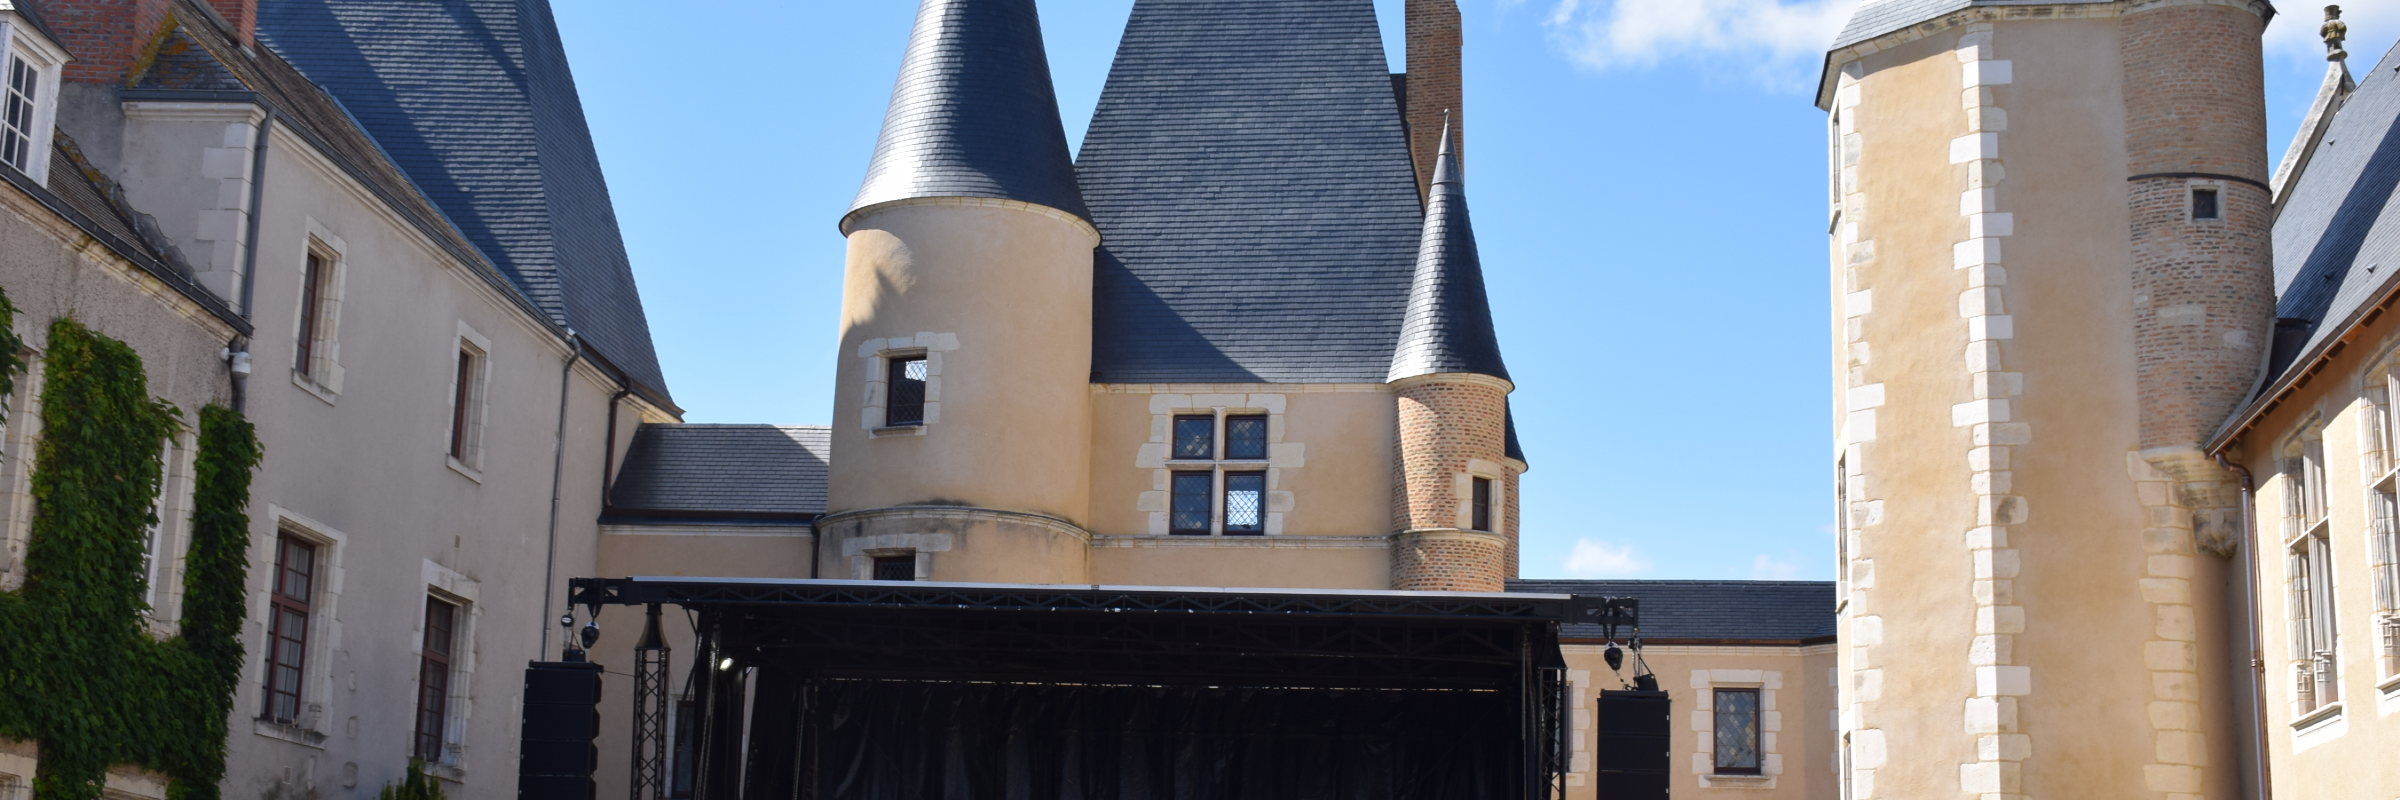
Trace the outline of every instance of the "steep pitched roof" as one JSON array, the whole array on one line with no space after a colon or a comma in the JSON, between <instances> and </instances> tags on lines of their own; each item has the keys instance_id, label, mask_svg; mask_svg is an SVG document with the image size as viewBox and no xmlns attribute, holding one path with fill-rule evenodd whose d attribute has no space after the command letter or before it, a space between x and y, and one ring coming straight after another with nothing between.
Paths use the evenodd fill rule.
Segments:
<instances>
[{"instance_id":1,"label":"steep pitched roof","mask_svg":"<svg viewBox=\"0 0 2400 800\"><path fill-rule=\"evenodd\" d=\"M1439 373L1467 373L1509 378L1496 337L1464 191L1463 175L1453 151L1450 130L1444 127L1430 187L1415 273L1401 332L1388 373L1389 380Z\"/></svg>"},{"instance_id":2,"label":"steep pitched roof","mask_svg":"<svg viewBox=\"0 0 2400 800\"><path fill-rule=\"evenodd\" d=\"M1371 0L1136 0L1075 168L1103 242L1094 277L1094 380L1105 382L1384 382L1411 285L1423 214Z\"/></svg>"},{"instance_id":3,"label":"steep pitched roof","mask_svg":"<svg viewBox=\"0 0 2400 800\"><path fill-rule=\"evenodd\" d=\"M931 197L974 197L1008 199L1044 206L1089 218L1075 176L1048 68L1034 0L922 0L867 175L850 211L897 200Z\"/></svg>"},{"instance_id":4,"label":"steep pitched roof","mask_svg":"<svg viewBox=\"0 0 2400 800\"><path fill-rule=\"evenodd\" d=\"M609 498L609 514L677 517L798 518L821 513L825 510L831 436L827 427L750 424L644 424L635 433Z\"/></svg>"},{"instance_id":5,"label":"steep pitched roof","mask_svg":"<svg viewBox=\"0 0 2400 800\"><path fill-rule=\"evenodd\" d=\"M1799 642L1832 638L1836 634L1835 589L1833 582L1810 581L1614 580L1513 580L1506 583L1507 591L1625 597L1640 599L1641 635L1647 640L1715 640ZM1562 625L1560 636L1571 639L1598 639L1603 632L1597 624L1573 623ZM1631 631L1620 629L1619 637L1631 636Z\"/></svg>"},{"instance_id":6,"label":"steep pitched roof","mask_svg":"<svg viewBox=\"0 0 2400 800\"><path fill-rule=\"evenodd\" d=\"M2400 204L2395 204L2394 187L2400 185L2400 94L2400 81L2391 80L2394 68L2400 68L2400 46L2391 51L2343 103L2304 170L2291 185L2272 232L2278 318L2304 321L2308 326L2304 345L2279 347L2286 356L2273 365L2278 371L2305 367L2306 361L2289 357L2322 348L2365 303L2383 293L2400 267Z\"/></svg>"},{"instance_id":7,"label":"steep pitched roof","mask_svg":"<svg viewBox=\"0 0 2400 800\"><path fill-rule=\"evenodd\" d=\"M263 0L258 39L340 100L341 105L440 210L543 313L580 334L589 348L657 402L670 402L608 193L547 0L460 0L432 4L411 0Z\"/></svg>"}]
</instances>

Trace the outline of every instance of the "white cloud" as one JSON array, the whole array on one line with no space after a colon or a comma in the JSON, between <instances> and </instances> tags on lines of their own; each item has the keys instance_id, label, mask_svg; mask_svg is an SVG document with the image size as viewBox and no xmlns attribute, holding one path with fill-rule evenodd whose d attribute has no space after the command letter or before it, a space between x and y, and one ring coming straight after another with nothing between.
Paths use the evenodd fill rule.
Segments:
<instances>
[{"instance_id":1,"label":"white cloud","mask_svg":"<svg viewBox=\"0 0 2400 800\"><path fill-rule=\"evenodd\" d=\"M1650 569L1652 562L1634 553L1631 545L1615 546L1580 537L1574 544L1565 563L1566 571L1571 575L1584 578L1627 577L1640 574Z\"/></svg>"},{"instance_id":2,"label":"white cloud","mask_svg":"<svg viewBox=\"0 0 2400 800\"><path fill-rule=\"evenodd\" d=\"M1857 0L1559 0L1545 23L1555 41L1577 65L1597 70L1618 67L1647 67L1670 59L1701 58L1737 65L1762 76L1782 75L1775 83L1792 83L1788 71L1798 69L1799 82L1814 85L1816 76L1809 63L1818 60L1856 6Z\"/></svg>"},{"instance_id":3,"label":"white cloud","mask_svg":"<svg viewBox=\"0 0 2400 800\"><path fill-rule=\"evenodd\" d=\"M1801 567L1793 561L1781 561L1763 553L1755 556L1751 568L1751 577L1755 580L1792 580L1798 577Z\"/></svg>"}]
</instances>

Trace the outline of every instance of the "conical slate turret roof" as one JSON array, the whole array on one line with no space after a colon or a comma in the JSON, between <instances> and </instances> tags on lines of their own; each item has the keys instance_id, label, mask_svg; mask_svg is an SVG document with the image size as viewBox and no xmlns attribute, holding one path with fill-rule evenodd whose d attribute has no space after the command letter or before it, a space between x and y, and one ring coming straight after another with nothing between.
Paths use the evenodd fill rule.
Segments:
<instances>
[{"instance_id":1,"label":"conical slate turret roof","mask_svg":"<svg viewBox=\"0 0 2400 800\"><path fill-rule=\"evenodd\" d=\"M868 174L850 211L892 201L931 197L973 197L1008 199L1054 208L1089 220L1088 212L1078 190L1046 60L1034 0L922 0Z\"/></svg>"},{"instance_id":2,"label":"conical slate turret roof","mask_svg":"<svg viewBox=\"0 0 2400 800\"><path fill-rule=\"evenodd\" d=\"M1462 177L1446 124L1427 202L1416 270L1400 335L1387 380L1439 373L1472 373L1507 379L1490 311L1465 197Z\"/></svg>"}]
</instances>

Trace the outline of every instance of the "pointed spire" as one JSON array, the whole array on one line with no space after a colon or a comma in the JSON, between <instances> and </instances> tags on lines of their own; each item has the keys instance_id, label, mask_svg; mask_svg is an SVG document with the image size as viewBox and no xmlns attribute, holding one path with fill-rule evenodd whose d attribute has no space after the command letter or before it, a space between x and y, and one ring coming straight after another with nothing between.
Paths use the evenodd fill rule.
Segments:
<instances>
[{"instance_id":1,"label":"pointed spire","mask_svg":"<svg viewBox=\"0 0 2400 800\"><path fill-rule=\"evenodd\" d=\"M2325 7L2326 20L2319 29L2327 48L2328 69L2309 111L2270 180L2271 218L2279 215L2291 189L2304 172L2344 102L2357 85L2346 65L2347 52L2343 47L2348 27L2341 19L2341 8L2337 5L2329 5Z\"/></svg>"},{"instance_id":2,"label":"pointed spire","mask_svg":"<svg viewBox=\"0 0 2400 800\"><path fill-rule=\"evenodd\" d=\"M1044 49L1034 0L922 0L867 176L850 210L852 214L875 205L914 198L965 197L1009 199L1051 208L1088 219L1088 212L1078 190Z\"/></svg>"},{"instance_id":3,"label":"pointed spire","mask_svg":"<svg viewBox=\"0 0 2400 800\"><path fill-rule=\"evenodd\" d=\"M1439 373L1469 373L1509 379L1497 341L1468 212L1461 169L1453 152L1450 130L1445 124L1427 201L1416 271L1400 337L1387 380Z\"/></svg>"}]
</instances>

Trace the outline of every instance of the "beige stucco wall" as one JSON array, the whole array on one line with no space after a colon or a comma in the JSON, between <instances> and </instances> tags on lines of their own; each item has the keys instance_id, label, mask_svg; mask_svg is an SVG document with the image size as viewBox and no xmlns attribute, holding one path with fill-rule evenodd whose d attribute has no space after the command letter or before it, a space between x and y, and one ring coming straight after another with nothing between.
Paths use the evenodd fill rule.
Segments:
<instances>
[{"instance_id":1,"label":"beige stucco wall","mask_svg":"<svg viewBox=\"0 0 2400 800\"><path fill-rule=\"evenodd\" d=\"M2360 430L2375 408L2364 399L2368 389L2387 386L2400 346L2400 321L2388 313L2359 331L2316 377L2295 390L2231 446L2231 457L2256 476L2252 541L2256 547L2266 735L2274 793L2280 797L2400 797L2400 761L2390 756L2400 745L2400 676L2385 672L2378 661L2369 498L2371 485L2383 476L2367 474ZM2291 652L2291 606L2286 561L2285 508L2295 478L2283 474L2277 455L2293 435L2322 420L2341 697L2337 711L2295 715Z\"/></svg>"},{"instance_id":2,"label":"beige stucco wall","mask_svg":"<svg viewBox=\"0 0 2400 800\"><path fill-rule=\"evenodd\" d=\"M1835 766L1836 646L1826 643L1809 645L1662 644L1646 646L1642 656L1671 698L1669 787L1675 797L1782 798L1825 800L1838 797ZM1573 687L1567 800L1598 800L1591 772L1594 757L1590 732L1599 691L1625 687L1635 673L1630 655L1620 676L1608 669L1599 643L1562 644ZM1761 689L1762 776L1721 777L1713 775L1713 691L1716 687Z\"/></svg>"},{"instance_id":3,"label":"beige stucco wall","mask_svg":"<svg viewBox=\"0 0 2400 800\"><path fill-rule=\"evenodd\" d=\"M258 242L254 359L247 400L266 454L253 484L250 619L242 634L251 651L234 702L226 788L234 796L367 793L398 777L410 754L424 602L431 591L466 602L450 708L462 755L443 767L452 798L513 797L521 670L537 654L545 596L560 597L567 577L594 574L607 407L616 383L584 363L569 382L555 587L543 587L562 368L571 353L561 340L485 281L434 248L288 130L278 127L270 145ZM301 529L322 544L323 576L311 641L302 725L260 725L264 613L278 527ZM302 260L311 239L339 255L338 385L302 386L292 378ZM238 123L167 126L126 142L129 185L151 179L173 185L223 159L208 153L242 137ZM475 469L453 469L446 452L455 353L468 330L489 344L480 460ZM209 210L170 203L145 209L169 221ZM619 418L671 418L628 398Z\"/></svg>"},{"instance_id":4,"label":"beige stucco wall","mask_svg":"<svg viewBox=\"0 0 2400 800\"><path fill-rule=\"evenodd\" d=\"M2126 242L2124 121L2116 18L1999 19L2015 10L1889 36L1841 72L1834 107L1841 114L1843 217L1834 239L1841 444L1850 474L1851 594L1843 616L1846 727L1851 731L1861 797L1915 797L1979 791L2040 796L2142 797L2181 784L2212 797L2232 791L2234 758L2223 629L2193 619L2221 620L2225 561L2193 552L2186 513L2167 505L2168 482L2137 459L2132 297ZM1968 259L1959 245L1981 235L2005 256ZM1989 188L1990 207L1967 209L1961 195ZM1978 155L1976 140L1955 144L1978 133L1997 150Z\"/></svg>"},{"instance_id":5,"label":"beige stucco wall","mask_svg":"<svg viewBox=\"0 0 2400 800\"><path fill-rule=\"evenodd\" d=\"M837 464L829 488L829 512L912 505L964 505L1030 513L1081 523L1088 508L1092 250L1098 240L1087 225L1048 210L1004 205L902 204L869 211L849 220L831 448ZM931 370L926 425L902 435L880 435L880 351L893 348L925 349Z\"/></svg>"}]
</instances>

